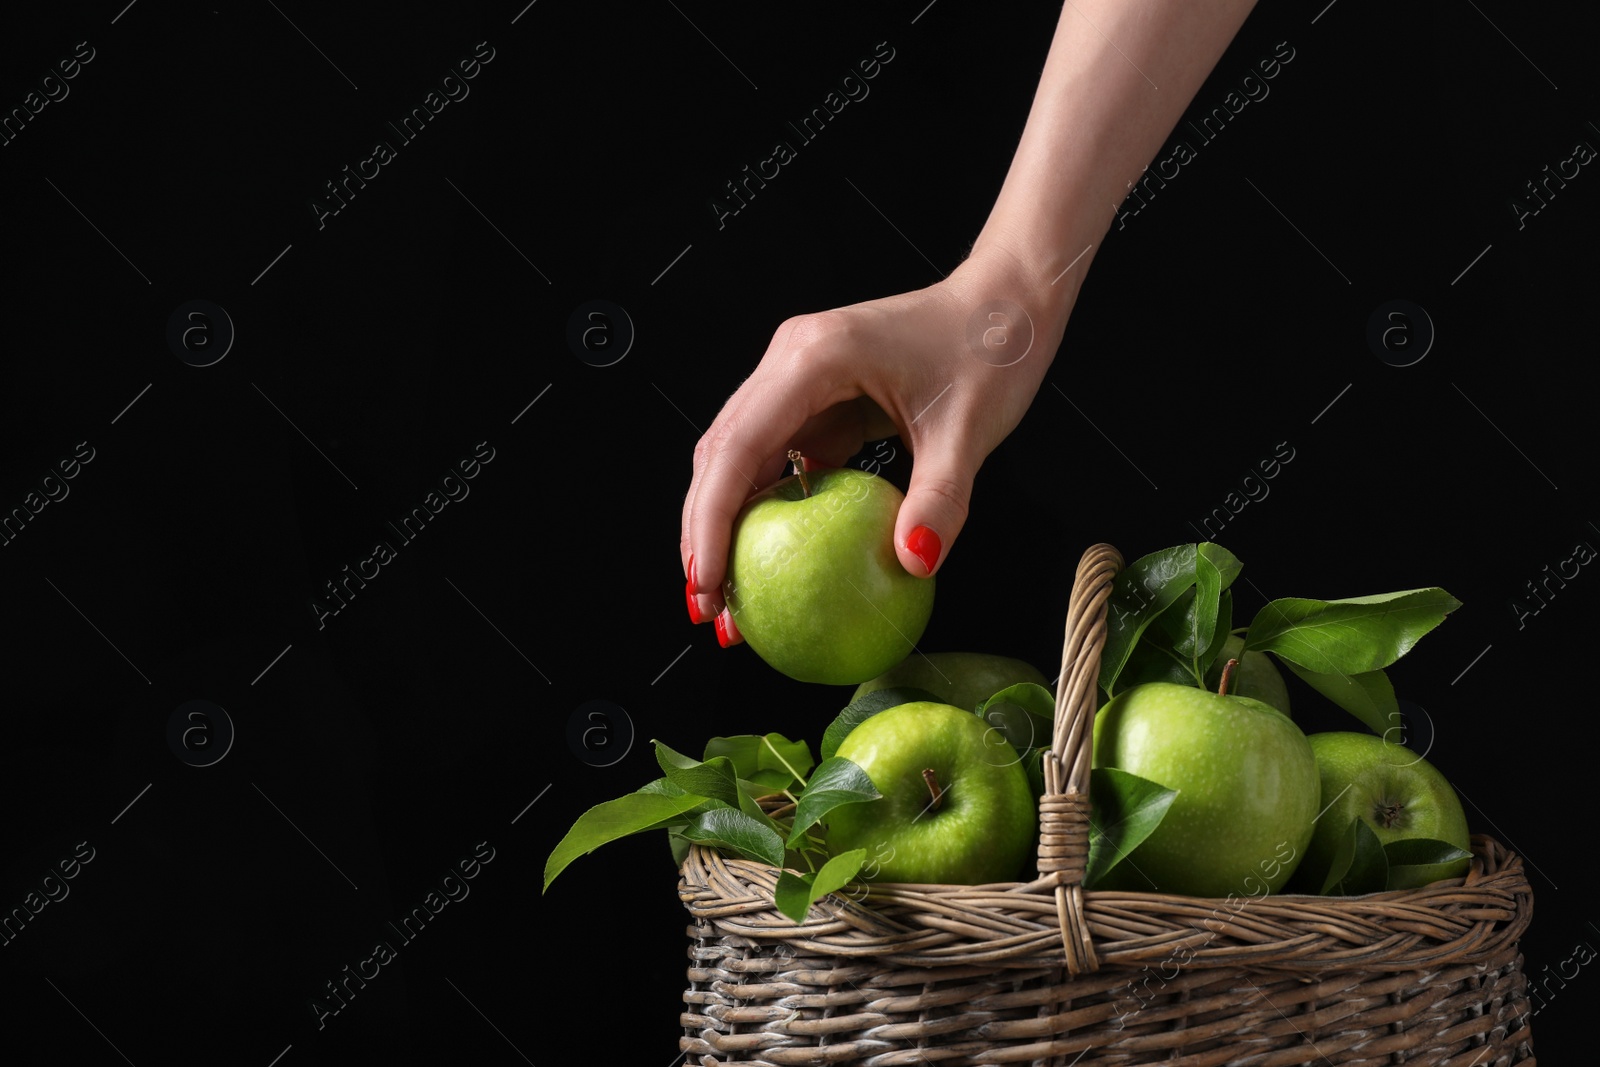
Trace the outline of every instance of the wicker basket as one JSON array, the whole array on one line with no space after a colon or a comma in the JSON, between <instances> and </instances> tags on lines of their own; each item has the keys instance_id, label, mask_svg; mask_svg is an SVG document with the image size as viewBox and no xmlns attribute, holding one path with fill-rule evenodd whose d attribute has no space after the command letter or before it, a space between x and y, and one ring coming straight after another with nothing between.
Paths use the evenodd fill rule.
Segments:
<instances>
[{"instance_id":1,"label":"wicker basket","mask_svg":"<svg viewBox=\"0 0 1600 1067\"><path fill-rule=\"evenodd\" d=\"M1080 562L1069 612L1052 750L1046 753L1037 880L975 887L892 884L858 885L814 905L806 922L796 925L772 906L778 870L695 846L681 869L680 896L693 918L681 1046L690 1063L785 1065L1163 1064L1172 1067L1287 1067L1300 1064L1425 1065L1429 1067L1535 1067L1519 939L1531 917L1532 895L1519 858L1485 835L1473 838L1474 859L1467 876L1418 889L1344 898L1286 895L1218 899L1081 889L1087 847L1090 735L1107 600L1122 559L1111 546L1097 545Z\"/></svg>"}]
</instances>

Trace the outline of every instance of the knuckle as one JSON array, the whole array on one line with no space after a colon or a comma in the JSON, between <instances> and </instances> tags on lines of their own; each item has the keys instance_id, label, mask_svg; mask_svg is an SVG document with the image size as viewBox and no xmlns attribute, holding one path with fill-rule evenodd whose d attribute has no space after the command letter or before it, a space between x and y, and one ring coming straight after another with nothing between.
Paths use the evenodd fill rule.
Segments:
<instances>
[{"instance_id":1,"label":"knuckle","mask_svg":"<svg viewBox=\"0 0 1600 1067\"><path fill-rule=\"evenodd\" d=\"M732 459L737 462L745 450L743 446L750 433L751 418L744 410L728 410L708 432L699 446L706 450L705 459Z\"/></svg>"},{"instance_id":2,"label":"knuckle","mask_svg":"<svg viewBox=\"0 0 1600 1067\"><path fill-rule=\"evenodd\" d=\"M785 321L779 332L785 336L781 351L787 361L810 362L840 352L859 340L857 324L854 317L839 310L830 310L793 317Z\"/></svg>"},{"instance_id":3,"label":"knuckle","mask_svg":"<svg viewBox=\"0 0 1600 1067\"><path fill-rule=\"evenodd\" d=\"M930 477L918 483L916 487L918 492L935 498L943 509L956 519L958 523L964 524L968 514L970 495L970 488L952 479L943 477Z\"/></svg>"}]
</instances>

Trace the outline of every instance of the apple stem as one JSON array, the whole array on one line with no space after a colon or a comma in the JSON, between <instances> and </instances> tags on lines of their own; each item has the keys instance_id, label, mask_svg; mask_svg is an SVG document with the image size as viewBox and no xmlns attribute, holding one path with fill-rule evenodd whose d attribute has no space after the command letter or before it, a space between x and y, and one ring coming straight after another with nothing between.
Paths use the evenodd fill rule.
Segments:
<instances>
[{"instance_id":1,"label":"apple stem","mask_svg":"<svg viewBox=\"0 0 1600 1067\"><path fill-rule=\"evenodd\" d=\"M928 768L923 770L922 774L931 796L931 802L929 806L929 810L937 811L941 804L944 791L938 784L934 769Z\"/></svg>"},{"instance_id":2,"label":"apple stem","mask_svg":"<svg viewBox=\"0 0 1600 1067\"><path fill-rule=\"evenodd\" d=\"M1234 669L1238 666L1239 660L1230 658L1224 666L1217 691L1219 695L1227 695L1228 689L1230 685Z\"/></svg>"},{"instance_id":3,"label":"apple stem","mask_svg":"<svg viewBox=\"0 0 1600 1067\"><path fill-rule=\"evenodd\" d=\"M786 456L794 465L794 471L800 482L805 497L810 498L811 491L804 466L801 453L795 449L789 449Z\"/></svg>"}]
</instances>

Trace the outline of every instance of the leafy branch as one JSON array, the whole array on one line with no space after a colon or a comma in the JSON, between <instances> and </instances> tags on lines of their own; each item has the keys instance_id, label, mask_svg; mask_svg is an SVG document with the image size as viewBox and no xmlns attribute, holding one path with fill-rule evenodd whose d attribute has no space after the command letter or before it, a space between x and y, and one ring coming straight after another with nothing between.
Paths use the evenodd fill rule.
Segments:
<instances>
[{"instance_id":1,"label":"leafy branch","mask_svg":"<svg viewBox=\"0 0 1600 1067\"><path fill-rule=\"evenodd\" d=\"M1242 651L1267 653L1324 696L1380 735L1399 719L1398 702L1385 671L1461 604L1444 590L1434 587L1334 600L1281 597L1261 607L1247 627L1231 631L1244 637ZM1140 558L1118 575L1109 602L1107 640L1098 681L1110 697L1144 682L1165 681L1205 687L1205 680L1232 629L1232 583L1243 567L1235 556L1215 544L1203 542L1175 546Z\"/></svg>"},{"instance_id":2,"label":"leafy branch","mask_svg":"<svg viewBox=\"0 0 1600 1067\"><path fill-rule=\"evenodd\" d=\"M657 762L665 775L625 796L595 806L579 817L548 858L544 874L544 890L573 860L622 837L664 828L677 843L694 843L720 849L729 854L782 869L790 857L809 868L804 876L785 869L777 898L780 911L800 923L812 903L856 878L866 853L829 856L824 837L807 832L839 805L877 799L879 795L864 772L850 761L835 757L816 766L806 743L771 734L712 738L701 760L686 756L660 741L653 741ZM781 820L770 813L787 809L791 814ZM780 796L789 804L773 803Z\"/></svg>"}]
</instances>

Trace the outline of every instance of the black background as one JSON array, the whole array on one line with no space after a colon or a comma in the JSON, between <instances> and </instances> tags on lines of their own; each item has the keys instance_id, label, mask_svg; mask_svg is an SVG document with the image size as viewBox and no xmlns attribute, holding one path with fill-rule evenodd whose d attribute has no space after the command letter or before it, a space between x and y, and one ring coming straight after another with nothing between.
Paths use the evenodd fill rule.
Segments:
<instances>
[{"instance_id":1,"label":"black background","mask_svg":"<svg viewBox=\"0 0 1600 1067\"><path fill-rule=\"evenodd\" d=\"M5 20L0 102L8 113L84 40L94 57L0 152L7 278L0 505L9 514L82 441L94 457L0 552L8 631L1 764L5 911L85 840L95 857L0 953L7 1047L60 1062L434 1063L674 1062L687 921L664 839L626 840L580 861L541 896L543 859L578 814L655 776L650 737L693 752L713 733L778 731L815 740L849 692L794 683L686 621L676 540L693 445L785 317L927 285L959 263L984 220L1016 143L1059 7L916 1L893 5L407 4L333 16L302 4L112 3ZM1511 601L1600 533L1593 459L1593 247L1600 183L1587 166L1520 228L1512 199L1581 141L1598 146L1592 21L1570 9L1312 0L1258 7L1194 101L1206 111L1285 40L1295 58L1145 209L1108 233L1037 402L979 475L969 523L946 562L923 650L994 650L1055 668L1072 569L1087 544L1109 540L1132 558L1179 541L1282 441L1295 457L1215 538L1245 561L1239 615L1280 594L1332 598L1439 584L1465 605L1390 674L1434 726L1431 756L1468 800L1469 820L1525 856L1538 904L1523 950L1535 978L1565 968L1533 1030L1550 1063L1578 1047L1600 979L1570 959L1600 938L1589 880L1594 612L1600 581L1587 567L1521 619ZM870 88L721 229L708 202L882 41L895 51ZM321 1028L308 1004L480 841L494 857L418 938ZM457 500L321 628L311 600L484 440L494 455ZM469 89L320 227L311 203L483 40L494 52ZM1438 334L1421 362L1393 367L1366 343L1368 316L1395 298L1424 307ZM173 709L196 698L224 707L237 735L221 762L189 767L166 742ZM625 307L637 337L620 363L592 367L565 340L573 310L597 298ZM165 340L173 310L196 298L225 308L237 337L220 363L191 367ZM623 707L636 739L623 760L594 768L567 744L568 718L590 699ZM892 440L882 473L904 486L911 458Z\"/></svg>"}]
</instances>

